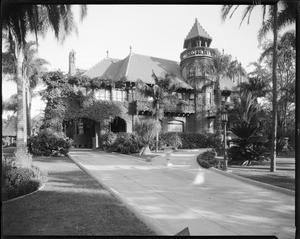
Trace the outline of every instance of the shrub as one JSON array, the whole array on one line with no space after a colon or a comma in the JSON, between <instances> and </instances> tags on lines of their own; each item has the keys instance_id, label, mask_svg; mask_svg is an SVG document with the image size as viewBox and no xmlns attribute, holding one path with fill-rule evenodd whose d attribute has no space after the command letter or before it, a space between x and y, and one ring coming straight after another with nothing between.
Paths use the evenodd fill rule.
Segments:
<instances>
[{"instance_id":1,"label":"shrub","mask_svg":"<svg viewBox=\"0 0 300 239\"><path fill-rule=\"evenodd\" d=\"M220 168L220 161L215 158L215 154L216 154L214 150L208 150L204 152L197 156L197 161L201 167L206 168L214 167L216 168Z\"/></svg>"},{"instance_id":2,"label":"shrub","mask_svg":"<svg viewBox=\"0 0 300 239\"><path fill-rule=\"evenodd\" d=\"M160 141L160 147L165 146L163 145L168 145L172 146L176 149L182 147L182 142L181 138L178 133L174 132L168 132L163 134L162 135L161 133L159 143Z\"/></svg>"},{"instance_id":3,"label":"shrub","mask_svg":"<svg viewBox=\"0 0 300 239\"><path fill-rule=\"evenodd\" d=\"M107 150L111 152L118 152L124 154L136 153L139 152L143 145L138 138L138 137L131 133L117 133L116 136L116 138L111 145L107 147Z\"/></svg>"},{"instance_id":4,"label":"shrub","mask_svg":"<svg viewBox=\"0 0 300 239\"><path fill-rule=\"evenodd\" d=\"M231 140L235 145L228 150L228 156L232 163L242 163L247 161L249 165L253 161L261 161L267 159L269 155L269 150L264 146L268 140L260 134L262 128L255 122L239 121L232 129L232 131L238 138Z\"/></svg>"},{"instance_id":5,"label":"shrub","mask_svg":"<svg viewBox=\"0 0 300 239\"><path fill-rule=\"evenodd\" d=\"M37 156L48 156L52 155L54 156L60 154L66 155L73 144L73 140L65 136L65 134L61 132L57 132L49 129L46 129L41 131L36 135L28 137L28 148L30 153Z\"/></svg>"},{"instance_id":6,"label":"shrub","mask_svg":"<svg viewBox=\"0 0 300 239\"><path fill-rule=\"evenodd\" d=\"M105 134L104 134L100 136L100 148L106 151L107 151L116 139L117 138L117 134L113 133L114 132L110 132Z\"/></svg>"},{"instance_id":7,"label":"shrub","mask_svg":"<svg viewBox=\"0 0 300 239\"><path fill-rule=\"evenodd\" d=\"M32 192L36 190L40 187L42 183L46 181L47 176L46 172L42 171L36 166L31 165L31 167L20 167L20 163L16 163L15 158L8 159L2 158L2 200L7 200L15 198Z\"/></svg>"},{"instance_id":8,"label":"shrub","mask_svg":"<svg viewBox=\"0 0 300 239\"><path fill-rule=\"evenodd\" d=\"M211 148L216 148L220 147L220 142L219 138L216 134L212 134L208 133L209 134L193 133L179 133L178 135L180 136L182 143L182 148L187 149L204 148L208 148L213 147Z\"/></svg>"}]
</instances>

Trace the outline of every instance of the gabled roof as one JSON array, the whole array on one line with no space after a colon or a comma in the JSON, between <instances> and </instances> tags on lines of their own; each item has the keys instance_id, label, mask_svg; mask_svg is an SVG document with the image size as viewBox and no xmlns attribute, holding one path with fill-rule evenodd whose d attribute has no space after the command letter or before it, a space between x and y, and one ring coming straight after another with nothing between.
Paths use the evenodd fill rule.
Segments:
<instances>
[{"instance_id":1,"label":"gabled roof","mask_svg":"<svg viewBox=\"0 0 300 239\"><path fill-rule=\"evenodd\" d=\"M191 39L197 37L201 37L209 39L212 39L208 34L203 28L198 21L196 17L195 22L192 28L189 33L185 39L186 40Z\"/></svg>"},{"instance_id":2,"label":"gabled roof","mask_svg":"<svg viewBox=\"0 0 300 239\"><path fill-rule=\"evenodd\" d=\"M2 136L16 136L17 134L16 135L17 127L17 120L16 116L11 116L8 123L3 127L2 132Z\"/></svg>"},{"instance_id":3,"label":"gabled roof","mask_svg":"<svg viewBox=\"0 0 300 239\"><path fill-rule=\"evenodd\" d=\"M178 62L170 60L137 54L132 53L123 60L114 60L110 58L106 58L87 71L84 75L90 77L109 78L116 81L122 78L126 78L130 82L136 82L137 79L141 79L143 81L148 84L155 84L154 80L152 77L152 70L158 76L164 76L165 73L171 73L174 77L177 84L181 84L181 87L184 88L192 89L184 80L181 74L180 66Z\"/></svg>"}]
</instances>

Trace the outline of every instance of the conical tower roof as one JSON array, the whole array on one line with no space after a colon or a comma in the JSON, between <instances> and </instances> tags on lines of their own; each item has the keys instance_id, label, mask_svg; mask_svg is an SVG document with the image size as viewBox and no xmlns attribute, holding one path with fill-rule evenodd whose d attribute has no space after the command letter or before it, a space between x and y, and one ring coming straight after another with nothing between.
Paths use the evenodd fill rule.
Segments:
<instances>
[{"instance_id":1,"label":"conical tower roof","mask_svg":"<svg viewBox=\"0 0 300 239\"><path fill-rule=\"evenodd\" d=\"M188 34L184 41L184 47L185 49L187 45L187 41L194 38L202 38L207 39L209 43L212 41L212 37L210 37L208 33L205 31L196 18L195 21L195 22L192 28Z\"/></svg>"}]
</instances>

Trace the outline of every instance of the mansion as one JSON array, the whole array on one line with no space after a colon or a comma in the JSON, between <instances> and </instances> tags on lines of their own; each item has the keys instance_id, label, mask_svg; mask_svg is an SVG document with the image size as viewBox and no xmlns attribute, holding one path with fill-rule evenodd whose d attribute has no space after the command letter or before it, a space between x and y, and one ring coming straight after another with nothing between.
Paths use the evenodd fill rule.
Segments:
<instances>
[{"instance_id":1,"label":"mansion","mask_svg":"<svg viewBox=\"0 0 300 239\"><path fill-rule=\"evenodd\" d=\"M85 72L77 70L75 64L75 50L71 51L69 57L69 74L74 75L78 74L92 78L109 79L113 81L117 81L121 79L125 79L127 88L116 88L111 89L105 88L95 91L95 96L97 100L107 100L120 101L125 103L134 105L135 109L134 114L129 113L115 118L110 123L110 130L113 132L133 132L136 118L147 118L152 117L154 111L151 98L147 98L137 94L134 87L138 78L151 87L155 84L152 73L159 77L169 73L173 75L175 83L179 86L175 93L180 102L177 106L171 105L165 105L162 123L162 132L205 132L214 133L216 129L214 122L216 113L215 100L215 84L208 84L215 80L203 71L203 62L212 61L212 50L210 46L212 39L199 23L196 19L183 44L183 51L180 55L180 62L149 56L133 53L131 49L129 55L123 59L115 59L108 56ZM74 139L75 147L98 147L98 137L95 131L95 123L85 119L81 119L72 126L75 129L66 131L68 136ZM230 101L230 94L234 86L245 80L239 75L237 75L231 79L227 77L220 79L220 88L223 96L222 101Z\"/></svg>"}]
</instances>

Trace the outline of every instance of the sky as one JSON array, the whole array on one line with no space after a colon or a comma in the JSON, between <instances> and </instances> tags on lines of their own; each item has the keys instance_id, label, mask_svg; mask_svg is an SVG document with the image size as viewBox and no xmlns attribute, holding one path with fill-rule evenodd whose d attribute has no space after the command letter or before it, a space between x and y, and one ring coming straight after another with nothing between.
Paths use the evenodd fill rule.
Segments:
<instances>
[{"instance_id":1,"label":"sky","mask_svg":"<svg viewBox=\"0 0 300 239\"><path fill-rule=\"evenodd\" d=\"M221 5L88 5L88 10L87 17L81 22L79 19L79 6L73 5L74 18L77 23L78 30L78 34L73 34L67 38L63 44L57 41L51 31L43 38L39 38L39 56L47 60L50 64L48 70L61 70L68 73L68 56L70 51L74 49L76 53L76 67L87 70L107 56L107 51L109 51L108 55L112 58L124 59L130 52L130 45L133 53L157 57L176 61L180 62L180 54L183 50L183 44L184 40L188 34L197 18L199 23L212 38L211 48L224 49L224 54L231 54L234 60L236 57L248 71L252 68L247 67L249 63L257 60L261 51L258 47L257 33L262 23L262 17L261 8L255 8L251 15L250 24L246 21L240 26L241 17L243 6L235 13L232 18L224 22L221 19ZM3 82L3 100L7 99L10 95L16 93L16 87L13 83ZM33 102L33 114L37 114L43 107L38 103L39 99ZM272 39L272 33L267 36Z\"/></svg>"}]
</instances>

